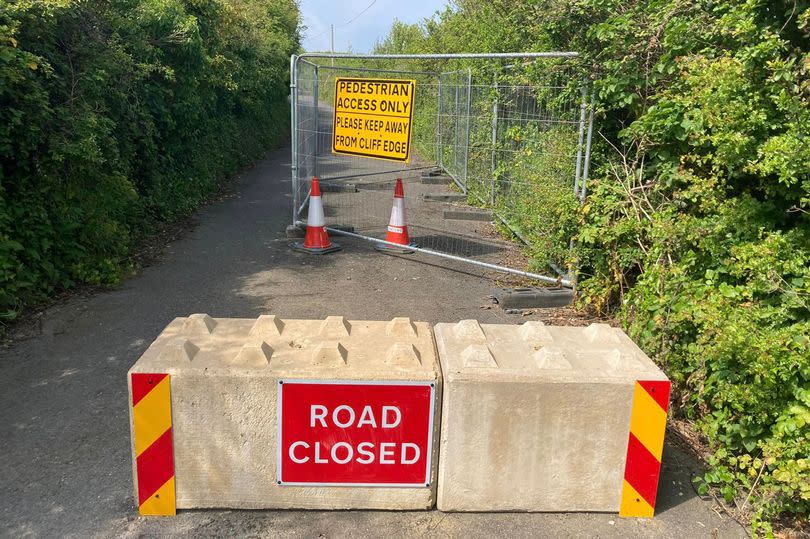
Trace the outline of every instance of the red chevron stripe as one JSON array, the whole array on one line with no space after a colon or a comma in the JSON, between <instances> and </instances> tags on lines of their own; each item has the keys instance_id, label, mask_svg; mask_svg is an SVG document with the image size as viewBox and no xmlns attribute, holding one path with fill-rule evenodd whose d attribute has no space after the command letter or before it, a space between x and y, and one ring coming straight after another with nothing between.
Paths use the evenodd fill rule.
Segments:
<instances>
[{"instance_id":1,"label":"red chevron stripe","mask_svg":"<svg viewBox=\"0 0 810 539\"><path fill-rule=\"evenodd\" d=\"M132 405L134 406L141 400L162 380L168 375L165 373L133 373L131 376L132 398L133 400Z\"/></svg>"},{"instance_id":2,"label":"red chevron stripe","mask_svg":"<svg viewBox=\"0 0 810 539\"><path fill-rule=\"evenodd\" d=\"M162 435L136 459L136 464L138 483L138 500L139 506L151 496L168 480L174 475L173 458L172 429L170 428Z\"/></svg>"},{"instance_id":3,"label":"red chevron stripe","mask_svg":"<svg viewBox=\"0 0 810 539\"><path fill-rule=\"evenodd\" d=\"M660 462L646 448L636 437L631 431L629 437L628 448L625 469L625 479L645 500L650 506L655 507L660 467Z\"/></svg>"},{"instance_id":4,"label":"red chevron stripe","mask_svg":"<svg viewBox=\"0 0 810 539\"><path fill-rule=\"evenodd\" d=\"M664 411L668 410L671 383L668 381L636 381L659 405Z\"/></svg>"}]
</instances>

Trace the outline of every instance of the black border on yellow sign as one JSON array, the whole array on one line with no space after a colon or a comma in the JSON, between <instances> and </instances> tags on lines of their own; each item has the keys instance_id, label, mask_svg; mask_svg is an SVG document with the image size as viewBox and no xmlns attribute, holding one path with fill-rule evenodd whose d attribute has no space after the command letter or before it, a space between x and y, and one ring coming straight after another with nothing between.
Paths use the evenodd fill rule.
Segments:
<instances>
[{"instance_id":1,"label":"black border on yellow sign","mask_svg":"<svg viewBox=\"0 0 810 539\"><path fill-rule=\"evenodd\" d=\"M332 128L333 134L331 148L333 154L346 154L382 160L408 163L410 158L411 142L412 137L413 111L415 103L415 94L416 80L410 79L377 79L350 77L336 77L335 84L333 102L333 124ZM409 117L407 148L406 156L404 158L388 157L378 155L359 152L354 152L335 149L336 125L337 108L336 103L338 95L338 81L376 82L385 83L396 83L400 84L404 82L410 83L412 87L412 98Z\"/></svg>"}]
</instances>

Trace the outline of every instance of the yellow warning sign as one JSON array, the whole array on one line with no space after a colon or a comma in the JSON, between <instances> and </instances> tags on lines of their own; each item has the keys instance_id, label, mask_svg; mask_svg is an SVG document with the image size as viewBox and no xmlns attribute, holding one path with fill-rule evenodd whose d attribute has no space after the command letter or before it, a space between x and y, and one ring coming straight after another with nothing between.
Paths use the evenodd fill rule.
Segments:
<instances>
[{"instance_id":1,"label":"yellow warning sign","mask_svg":"<svg viewBox=\"0 0 810 539\"><path fill-rule=\"evenodd\" d=\"M333 153L345 154L408 162L410 155L410 140L415 88L415 80L389 79L337 78L335 82L334 123L332 146Z\"/></svg>"}]
</instances>

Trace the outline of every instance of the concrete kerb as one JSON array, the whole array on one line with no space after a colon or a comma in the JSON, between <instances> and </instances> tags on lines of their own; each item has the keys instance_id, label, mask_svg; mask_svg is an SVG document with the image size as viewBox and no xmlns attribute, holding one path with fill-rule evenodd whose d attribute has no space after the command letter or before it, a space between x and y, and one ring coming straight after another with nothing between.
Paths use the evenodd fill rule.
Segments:
<instances>
[{"instance_id":1,"label":"concrete kerb","mask_svg":"<svg viewBox=\"0 0 810 539\"><path fill-rule=\"evenodd\" d=\"M174 514L175 508L428 509L435 504L443 511L619 511L622 516L653 516L670 384L666 377L622 331L597 323L586 328L550 327L531 321L520 326L480 324L473 319L434 327L402 317L387 322L349 321L337 316L321 320L283 320L270 314L254 319L218 319L200 314L173 320L129 372L133 468L138 504L142 514ZM310 457L311 443L290 448L290 441L280 428L283 409L297 404L295 393L282 405L280 385L287 380L299 389L311 384L319 396L338 390L336 404L358 390L373 399L375 384L382 385L382 398L411 383L423 402L431 401L428 437L402 451L399 470L424 448L429 458L416 464L428 467L421 486L408 479L404 485L392 476L355 480L354 472L308 470L293 465ZM333 442L344 439L344 455L352 442L359 461L359 444L346 427ZM308 421L303 416L295 421L289 409L284 424L290 432ZM368 442L385 440L384 431L370 431Z\"/></svg>"}]
</instances>

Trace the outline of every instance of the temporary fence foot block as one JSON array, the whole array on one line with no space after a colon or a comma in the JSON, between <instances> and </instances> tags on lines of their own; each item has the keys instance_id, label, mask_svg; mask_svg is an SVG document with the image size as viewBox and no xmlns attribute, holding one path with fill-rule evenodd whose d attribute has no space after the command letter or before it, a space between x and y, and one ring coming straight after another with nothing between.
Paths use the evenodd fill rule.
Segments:
<instances>
[{"instance_id":1,"label":"temporary fence foot block","mask_svg":"<svg viewBox=\"0 0 810 539\"><path fill-rule=\"evenodd\" d=\"M447 220L456 220L479 221L492 221L492 214L487 211L468 211L446 210L443 213L443 218Z\"/></svg>"},{"instance_id":2,"label":"temporary fence foot block","mask_svg":"<svg viewBox=\"0 0 810 539\"><path fill-rule=\"evenodd\" d=\"M573 297L573 290L565 288L537 287L529 287L525 288L504 288L496 289L493 295L502 309L550 308L562 307L571 304Z\"/></svg>"},{"instance_id":3,"label":"temporary fence foot block","mask_svg":"<svg viewBox=\"0 0 810 539\"><path fill-rule=\"evenodd\" d=\"M336 243L332 242L331 246L327 248L305 248L302 242L294 242L289 244L291 249L295 251L310 254L321 255L330 253L338 251L343 247Z\"/></svg>"},{"instance_id":4,"label":"temporary fence foot block","mask_svg":"<svg viewBox=\"0 0 810 539\"><path fill-rule=\"evenodd\" d=\"M449 202L454 201L462 201L467 199L467 195L460 193L424 193L422 196L423 199L427 201Z\"/></svg>"},{"instance_id":5,"label":"temporary fence foot block","mask_svg":"<svg viewBox=\"0 0 810 539\"><path fill-rule=\"evenodd\" d=\"M305 228L299 225L288 225L285 231L287 239L303 239L305 235Z\"/></svg>"},{"instance_id":6,"label":"temporary fence foot block","mask_svg":"<svg viewBox=\"0 0 810 539\"><path fill-rule=\"evenodd\" d=\"M412 242L408 245L397 247L391 245L379 243L374 246L375 249L381 252L393 253L400 254L413 254L415 251L409 248L412 247L418 247L418 244Z\"/></svg>"}]
</instances>

